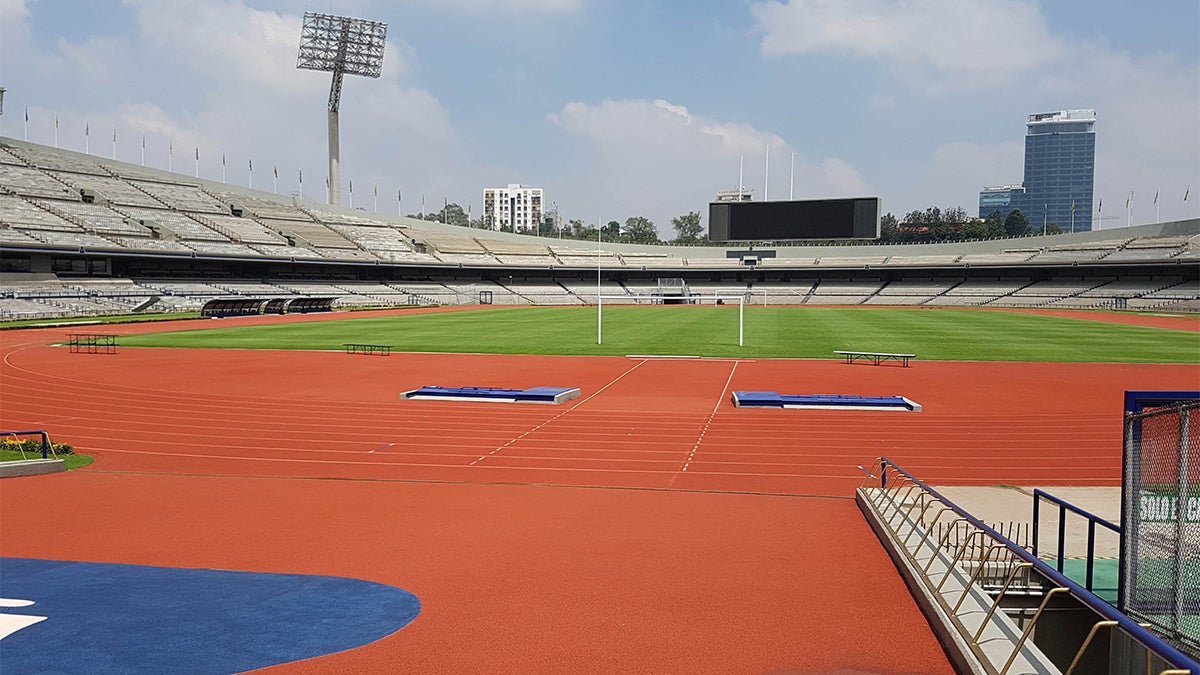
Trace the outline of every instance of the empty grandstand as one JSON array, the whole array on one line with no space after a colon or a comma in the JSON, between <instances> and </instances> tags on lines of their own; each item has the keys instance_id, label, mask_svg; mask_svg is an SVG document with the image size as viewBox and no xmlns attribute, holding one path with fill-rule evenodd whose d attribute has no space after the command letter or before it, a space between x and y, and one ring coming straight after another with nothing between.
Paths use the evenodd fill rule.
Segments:
<instances>
[{"instance_id":1,"label":"empty grandstand","mask_svg":"<svg viewBox=\"0 0 1200 675\"><path fill-rule=\"evenodd\" d=\"M746 294L751 303L1149 309L1195 312L1200 304L1200 219L1076 234L923 245L800 245L771 247L769 255L745 255L720 247L591 243L464 228L329 206L294 197L265 193L9 139L0 139L0 245L3 279L0 318L194 310L215 296L335 296L335 306L390 306L414 304L475 304L484 296L499 304L584 304L596 302L597 293L630 303L657 292L663 279L677 279L694 294Z\"/></svg>"}]
</instances>

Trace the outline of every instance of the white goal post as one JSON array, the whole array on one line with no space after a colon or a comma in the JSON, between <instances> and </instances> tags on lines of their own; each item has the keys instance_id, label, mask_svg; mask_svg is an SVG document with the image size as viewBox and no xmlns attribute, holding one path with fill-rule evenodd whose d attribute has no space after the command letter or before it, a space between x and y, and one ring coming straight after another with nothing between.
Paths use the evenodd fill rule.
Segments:
<instances>
[{"instance_id":1,"label":"white goal post","mask_svg":"<svg viewBox=\"0 0 1200 675\"><path fill-rule=\"evenodd\" d=\"M744 346L744 309L746 297L744 293L736 295L706 295L672 296L667 297L677 297L688 302L710 300L737 301L739 309L738 318L739 347ZM604 300L624 300L626 305L631 299L637 304L641 304L641 300L658 301L664 300L662 296L640 295L627 295L597 294L597 344L602 345L603 310Z\"/></svg>"}]
</instances>

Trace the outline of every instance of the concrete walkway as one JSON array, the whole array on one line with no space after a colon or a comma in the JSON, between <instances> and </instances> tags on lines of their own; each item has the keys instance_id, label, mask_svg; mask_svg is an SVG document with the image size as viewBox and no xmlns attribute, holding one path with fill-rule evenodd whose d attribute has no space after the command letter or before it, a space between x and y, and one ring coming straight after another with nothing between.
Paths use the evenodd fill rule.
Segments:
<instances>
[{"instance_id":1,"label":"concrete walkway","mask_svg":"<svg viewBox=\"0 0 1200 675\"><path fill-rule=\"evenodd\" d=\"M988 487L940 486L935 488L949 499L988 524L1013 523L1032 524L1034 487ZM1121 487L1041 487L1042 490L1120 526L1121 498ZM1057 555L1058 509L1052 502L1042 501L1039 517L1038 553L1042 557ZM1084 518L1068 512L1064 544L1065 557L1082 557L1086 555L1087 523ZM1100 557L1118 557L1120 541L1118 534L1097 526L1095 556Z\"/></svg>"}]
</instances>

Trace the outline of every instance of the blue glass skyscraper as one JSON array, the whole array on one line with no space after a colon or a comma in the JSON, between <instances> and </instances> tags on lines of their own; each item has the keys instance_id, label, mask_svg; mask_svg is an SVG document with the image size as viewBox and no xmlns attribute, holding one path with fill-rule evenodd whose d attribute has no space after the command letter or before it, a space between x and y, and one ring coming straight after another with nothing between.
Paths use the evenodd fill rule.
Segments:
<instances>
[{"instance_id":1,"label":"blue glass skyscraper","mask_svg":"<svg viewBox=\"0 0 1200 675\"><path fill-rule=\"evenodd\" d=\"M1064 232L1090 231L1092 227L1095 156L1095 110L1085 109L1032 114L1028 117L1026 133L1023 189L1007 186L985 189L980 195L980 217L986 217L993 210L1001 210L1004 215L1013 208L1018 208L1026 215L1033 230L1038 232L1044 224L1056 224ZM1010 198L1007 206L1000 205L1006 195Z\"/></svg>"},{"instance_id":2,"label":"blue glass skyscraper","mask_svg":"<svg viewBox=\"0 0 1200 675\"><path fill-rule=\"evenodd\" d=\"M1043 222L1058 224L1062 231L1090 231L1092 227L1092 212L1095 158L1095 128L1096 114L1094 110L1069 110L1029 115L1025 140L1024 193L1019 200L1034 229Z\"/></svg>"}]
</instances>

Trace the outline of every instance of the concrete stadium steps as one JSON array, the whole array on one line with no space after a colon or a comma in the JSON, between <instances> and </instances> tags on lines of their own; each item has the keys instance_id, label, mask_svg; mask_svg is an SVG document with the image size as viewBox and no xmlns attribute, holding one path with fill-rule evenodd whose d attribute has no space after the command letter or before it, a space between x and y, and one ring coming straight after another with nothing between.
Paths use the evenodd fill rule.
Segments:
<instances>
[{"instance_id":1,"label":"concrete stadium steps","mask_svg":"<svg viewBox=\"0 0 1200 675\"><path fill-rule=\"evenodd\" d=\"M11 226L23 227L27 229L39 229L77 231L82 229L79 225L58 215L48 207L54 204L72 204L78 202L44 200L32 198L28 199L12 195L0 194L0 224Z\"/></svg>"},{"instance_id":2,"label":"concrete stadium steps","mask_svg":"<svg viewBox=\"0 0 1200 675\"><path fill-rule=\"evenodd\" d=\"M25 197L39 197L55 199L72 199L76 200L80 198L77 190L55 178L52 174L28 167L5 164L0 164L0 189Z\"/></svg>"}]
</instances>

